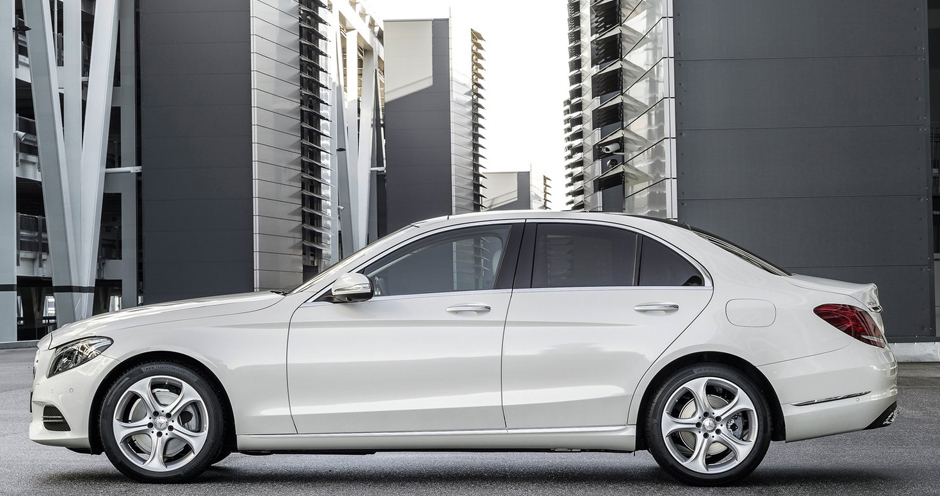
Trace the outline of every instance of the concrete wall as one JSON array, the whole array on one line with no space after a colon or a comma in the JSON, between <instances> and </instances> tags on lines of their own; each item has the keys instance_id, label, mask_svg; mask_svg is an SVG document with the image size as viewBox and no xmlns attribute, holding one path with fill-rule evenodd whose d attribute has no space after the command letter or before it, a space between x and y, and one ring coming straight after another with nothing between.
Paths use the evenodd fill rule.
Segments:
<instances>
[{"instance_id":1,"label":"concrete wall","mask_svg":"<svg viewBox=\"0 0 940 496\"><path fill-rule=\"evenodd\" d=\"M386 84L387 98L385 110L387 228L390 233L414 221L453 214L452 154L451 137L451 94L449 56L449 33L448 20L390 21L385 23ZM394 71L395 64L403 60L423 77L416 78L403 71ZM419 51L429 43L431 47L430 55ZM426 74L432 75L429 82Z\"/></svg>"},{"instance_id":2,"label":"concrete wall","mask_svg":"<svg viewBox=\"0 0 940 496\"><path fill-rule=\"evenodd\" d=\"M678 219L726 237L795 272L879 285L888 335L892 342L932 339L936 336L934 311L929 154L928 65L926 59L927 18L925 0L794 0L787 2L757 2L750 0L674 0L678 198Z\"/></svg>"},{"instance_id":3,"label":"concrete wall","mask_svg":"<svg viewBox=\"0 0 940 496\"><path fill-rule=\"evenodd\" d=\"M251 36L249 0L194 2L187 0L141 0L139 10L141 164L142 168L143 296L146 303L209 295L253 291L252 161Z\"/></svg>"}]
</instances>

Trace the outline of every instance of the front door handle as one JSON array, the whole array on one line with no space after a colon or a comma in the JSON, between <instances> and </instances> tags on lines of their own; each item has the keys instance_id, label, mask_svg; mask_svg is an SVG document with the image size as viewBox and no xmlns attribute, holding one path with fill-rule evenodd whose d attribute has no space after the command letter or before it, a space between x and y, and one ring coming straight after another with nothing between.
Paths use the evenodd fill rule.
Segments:
<instances>
[{"instance_id":1,"label":"front door handle","mask_svg":"<svg viewBox=\"0 0 940 496\"><path fill-rule=\"evenodd\" d=\"M447 312L455 313L462 312L477 312L479 313L488 312L492 309L489 305L483 304L462 304L458 305L451 306L446 309Z\"/></svg>"},{"instance_id":2,"label":"front door handle","mask_svg":"<svg viewBox=\"0 0 940 496\"><path fill-rule=\"evenodd\" d=\"M677 311L679 309L679 305L674 303L664 302L652 302L650 303L646 303L635 306L634 310L638 312L652 312L654 311L671 312Z\"/></svg>"}]
</instances>

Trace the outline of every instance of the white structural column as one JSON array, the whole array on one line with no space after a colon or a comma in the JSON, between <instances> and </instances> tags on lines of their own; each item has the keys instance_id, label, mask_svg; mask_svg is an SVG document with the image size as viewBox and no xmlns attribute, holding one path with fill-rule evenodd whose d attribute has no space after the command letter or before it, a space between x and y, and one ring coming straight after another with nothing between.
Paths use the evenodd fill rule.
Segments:
<instances>
[{"instance_id":1,"label":"white structural column","mask_svg":"<svg viewBox=\"0 0 940 496\"><path fill-rule=\"evenodd\" d=\"M358 124L359 147L357 161L354 166L356 170L355 176L358 195L355 199L355 223L357 245L356 250L364 247L368 242L368 234L371 193L370 189L372 176L371 170L375 165L375 143L374 122L376 110L374 100L377 81L377 55L374 49L367 49L364 53L362 64L362 80L360 112Z\"/></svg>"},{"instance_id":2,"label":"white structural column","mask_svg":"<svg viewBox=\"0 0 940 496\"><path fill-rule=\"evenodd\" d=\"M351 146L348 138L351 133L347 121L347 106L346 95L344 91L344 79L349 71L348 60L343 58L341 45L342 35L339 29L335 29L335 35L333 41L335 63L331 64L335 69L333 89L333 105L332 110L335 148L336 154L332 163L334 185L338 193L335 197L339 230L344 231L342 236L334 234L334 239L341 240L342 257L336 252L335 261L354 252L352 236L349 235L352 218L349 167L350 156L355 156L355 152L350 151ZM332 26L339 26L339 16L334 12Z\"/></svg>"},{"instance_id":3,"label":"white structural column","mask_svg":"<svg viewBox=\"0 0 940 496\"><path fill-rule=\"evenodd\" d=\"M345 68L346 88L345 98L346 104L346 114L345 118L347 139L346 154L346 165L348 181L350 209L356 209L359 204L360 191L358 189L360 171L356 168L359 161L359 102L358 33L354 30L349 30L346 34L346 64ZM343 224L344 231L343 238L350 237L353 251L360 249L364 246L363 239L359 239L359 229L354 225ZM358 212L352 212L352 221L356 222L358 218Z\"/></svg>"},{"instance_id":4,"label":"white structural column","mask_svg":"<svg viewBox=\"0 0 940 496\"><path fill-rule=\"evenodd\" d=\"M17 305L16 276L18 235L16 209L16 165L17 157L15 81L16 33L12 30L15 22L14 0L0 0L0 37L7 37L8 43L0 42L0 342L17 340Z\"/></svg>"},{"instance_id":5,"label":"white structural column","mask_svg":"<svg viewBox=\"0 0 940 496\"><path fill-rule=\"evenodd\" d=\"M79 196L81 207L80 250L80 284L86 288L94 289L96 276L104 182L104 173L109 133L118 24L117 0L96 0L88 86L81 157L81 192ZM93 308L93 292L84 291L81 296L76 319L91 317Z\"/></svg>"},{"instance_id":6,"label":"white structural column","mask_svg":"<svg viewBox=\"0 0 940 496\"><path fill-rule=\"evenodd\" d=\"M30 58L30 70L36 126L39 143L39 157L42 168L42 186L52 265L57 318L60 323L74 321L77 313L77 293L81 293L76 256L69 174L66 164L58 81L51 20L50 3L43 1L23 1L25 20L30 29L26 34Z\"/></svg>"},{"instance_id":7,"label":"white structural column","mask_svg":"<svg viewBox=\"0 0 940 496\"><path fill-rule=\"evenodd\" d=\"M65 165L69 170L69 186L72 192L81 192L81 166L83 109L82 58L82 2L64 2L62 15L63 23L63 67L59 68L60 84L63 91L63 128L65 148ZM71 208L75 236L80 236L82 227L81 218L82 205L77 201Z\"/></svg>"}]
</instances>

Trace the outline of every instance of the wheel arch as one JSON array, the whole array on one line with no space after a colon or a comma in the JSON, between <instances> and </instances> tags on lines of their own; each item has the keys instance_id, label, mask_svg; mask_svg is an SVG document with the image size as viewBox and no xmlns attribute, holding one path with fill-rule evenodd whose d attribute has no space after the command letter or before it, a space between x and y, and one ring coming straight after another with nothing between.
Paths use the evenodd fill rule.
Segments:
<instances>
[{"instance_id":1,"label":"wheel arch","mask_svg":"<svg viewBox=\"0 0 940 496\"><path fill-rule=\"evenodd\" d=\"M759 369L744 359L728 353L709 351L691 353L675 359L660 369L648 384L643 393L638 412L637 425L645 419L655 392L671 375L681 369L691 365L706 363L716 363L729 366L743 373L755 382L765 396L770 406L772 422L771 439L775 441L782 441L786 439L786 431L785 420L780 402L771 383ZM641 450L647 449L645 430L638 425L636 449Z\"/></svg>"},{"instance_id":2,"label":"wheel arch","mask_svg":"<svg viewBox=\"0 0 940 496\"><path fill-rule=\"evenodd\" d=\"M168 351L155 351L144 353L127 358L111 370L100 384L94 395L88 419L88 436L91 454L101 454L103 450L99 428L99 419L104 398L111 387L122 375L133 368L146 363L157 362L167 362L176 363L193 369L208 379L214 389L219 395L220 402L223 406L223 413L227 426L223 435L223 449L235 450L237 443L233 407L226 391L218 377L203 363L191 357L181 353Z\"/></svg>"}]
</instances>

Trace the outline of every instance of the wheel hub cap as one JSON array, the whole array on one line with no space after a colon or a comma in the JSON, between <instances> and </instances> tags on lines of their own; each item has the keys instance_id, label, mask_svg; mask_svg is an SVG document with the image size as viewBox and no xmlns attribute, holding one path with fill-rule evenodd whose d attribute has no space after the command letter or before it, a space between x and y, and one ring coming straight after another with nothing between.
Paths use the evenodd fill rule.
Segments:
<instances>
[{"instance_id":1,"label":"wheel hub cap","mask_svg":"<svg viewBox=\"0 0 940 496\"><path fill-rule=\"evenodd\" d=\"M155 419L154 424L155 428L162 431L166 429L169 425L169 421L166 416L161 415Z\"/></svg>"},{"instance_id":2,"label":"wheel hub cap","mask_svg":"<svg viewBox=\"0 0 940 496\"><path fill-rule=\"evenodd\" d=\"M717 422L714 420L710 418L703 420L702 424L705 430L710 433L715 431L717 427Z\"/></svg>"}]
</instances>

